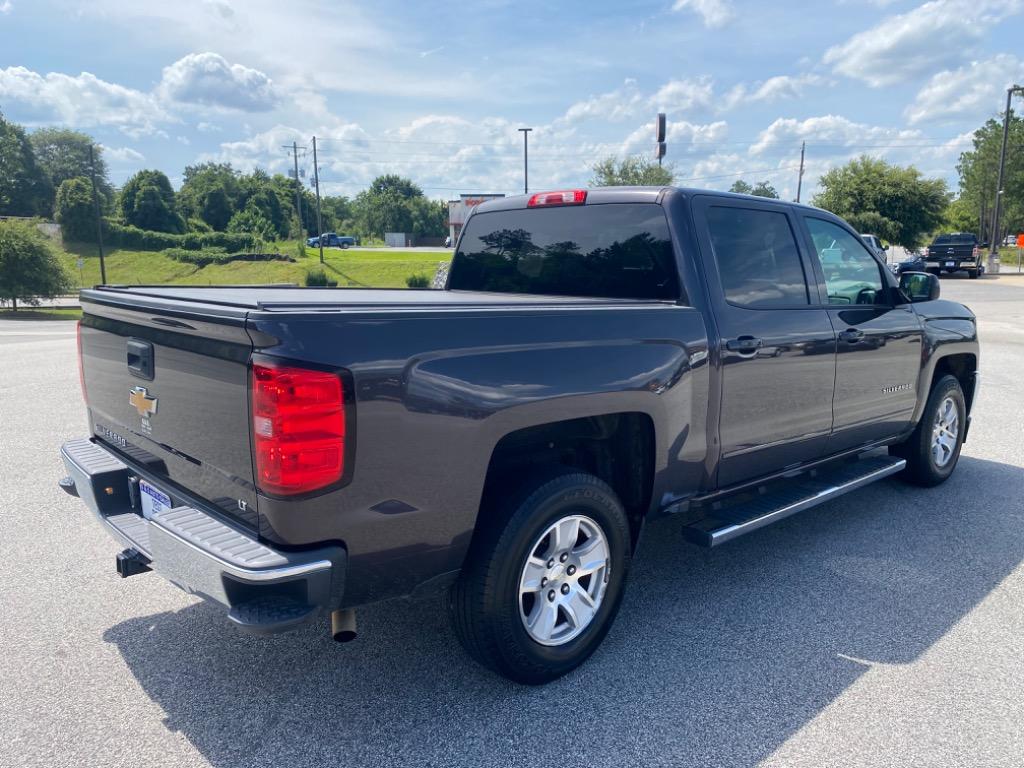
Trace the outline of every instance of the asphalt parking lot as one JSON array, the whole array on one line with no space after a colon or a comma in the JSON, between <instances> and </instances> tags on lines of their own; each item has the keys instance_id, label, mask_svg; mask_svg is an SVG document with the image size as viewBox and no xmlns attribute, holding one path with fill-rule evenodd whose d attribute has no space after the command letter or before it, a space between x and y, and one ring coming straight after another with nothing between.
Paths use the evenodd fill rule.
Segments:
<instances>
[{"instance_id":1,"label":"asphalt parking lot","mask_svg":"<svg viewBox=\"0 0 1024 768\"><path fill-rule=\"evenodd\" d=\"M114 572L115 543L94 523L80 503L57 490L60 442L87 433L76 368L73 323L0 320L0 525L3 638L0 656L0 766L78 766L521 765L1021 766L1024 755L1024 277L978 279L942 279L943 295L971 305L981 324L983 384L970 438L955 476L942 487L925 491L887 480L710 552L685 545L673 520L658 521L646 530L620 617L604 645L585 667L544 689L515 686L474 666L456 643L439 601L386 603L360 611L360 639L348 645L335 645L322 625L266 639L240 634L212 609L150 574L123 581Z\"/></svg>"}]
</instances>

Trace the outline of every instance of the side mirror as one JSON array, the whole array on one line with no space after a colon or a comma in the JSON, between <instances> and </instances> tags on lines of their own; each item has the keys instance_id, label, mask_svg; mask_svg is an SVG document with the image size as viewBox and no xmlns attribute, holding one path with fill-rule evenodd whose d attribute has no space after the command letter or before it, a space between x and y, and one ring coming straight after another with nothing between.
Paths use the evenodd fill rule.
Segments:
<instances>
[{"instance_id":1,"label":"side mirror","mask_svg":"<svg viewBox=\"0 0 1024 768\"><path fill-rule=\"evenodd\" d=\"M938 299L940 295L940 283L938 277L934 274L922 272L904 272L899 277L899 287L903 294L912 302L920 302Z\"/></svg>"}]
</instances>

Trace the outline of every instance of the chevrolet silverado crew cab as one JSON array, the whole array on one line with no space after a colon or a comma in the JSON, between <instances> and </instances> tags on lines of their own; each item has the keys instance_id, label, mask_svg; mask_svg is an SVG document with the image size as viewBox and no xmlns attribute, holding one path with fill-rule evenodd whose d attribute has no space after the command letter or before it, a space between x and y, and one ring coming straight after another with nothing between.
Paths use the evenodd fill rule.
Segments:
<instances>
[{"instance_id":1,"label":"chevrolet silverado crew cab","mask_svg":"<svg viewBox=\"0 0 1024 768\"><path fill-rule=\"evenodd\" d=\"M116 563L122 577L153 570L178 586L223 607L230 622L252 632L275 633L326 614L338 640L355 635L353 608L394 597L442 594L457 635L471 656L504 676L527 683L546 682L580 665L602 643L623 598L633 554L646 522L658 515L675 515L686 541L709 548L722 544L891 474L926 487L941 483L955 470L978 389L978 343L973 313L939 297L938 279L922 272L894 277L845 222L823 210L761 198L673 188L608 188L550 192L490 201L474 209L457 243L445 290L302 289L282 287L101 287L81 293L80 369L91 434L64 444L65 489L78 496L122 547Z\"/></svg>"}]
</instances>

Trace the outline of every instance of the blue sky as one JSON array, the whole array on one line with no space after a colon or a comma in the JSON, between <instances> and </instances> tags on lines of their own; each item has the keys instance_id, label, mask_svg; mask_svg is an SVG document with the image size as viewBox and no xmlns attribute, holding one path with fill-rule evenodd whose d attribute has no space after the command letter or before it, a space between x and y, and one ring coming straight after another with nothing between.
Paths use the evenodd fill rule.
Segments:
<instances>
[{"instance_id":1,"label":"blue sky","mask_svg":"<svg viewBox=\"0 0 1024 768\"><path fill-rule=\"evenodd\" d=\"M955 162L974 128L1000 111L1008 83L1024 81L1024 0L820 0L816 3L701 0L584 3L481 0L466 3L322 2L315 0L0 0L0 112L27 126L66 125L90 132L105 148L115 185L140 168L160 168L178 185L184 165L210 159L284 172L292 161L281 145L319 138L322 189L353 194L381 172L408 174L436 198L464 192L522 191L521 126L531 126L531 189L584 184L594 161L606 156L651 153L654 114L669 113L669 155L681 184L726 189L736 178L771 181L785 197L794 197L801 140L808 142L805 190L826 170L866 151L947 179L955 189ZM312 156L305 155L301 165L312 173Z\"/></svg>"}]
</instances>

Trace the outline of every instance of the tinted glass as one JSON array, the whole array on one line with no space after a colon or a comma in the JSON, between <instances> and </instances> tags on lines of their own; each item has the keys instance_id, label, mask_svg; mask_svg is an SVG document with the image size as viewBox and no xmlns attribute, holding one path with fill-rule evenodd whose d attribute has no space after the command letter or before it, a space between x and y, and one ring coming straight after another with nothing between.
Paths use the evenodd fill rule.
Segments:
<instances>
[{"instance_id":1,"label":"tinted glass","mask_svg":"<svg viewBox=\"0 0 1024 768\"><path fill-rule=\"evenodd\" d=\"M883 287L879 264L858 238L839 226L821 219L806 218L807 225L823 270L830 304L870 304L881 303L884 299Z\"/></svg>"},{"instance_id":2,"label":"tinted glass","mask_svg":"<svg viewBox=\"0 0 1024 768\"><path fill-rule=\"evenodd\" d=\"M972 244L976 242L976 236L968 233L953 233L955 234L940 235L935 239L934 244L938 245L942 244L946 245L953 244Z\"/></svg>"},{"instance_id":3,"label":"tinted glass","mask_svg":"<svg viewBox=\"0 0 1024 768\"><path fill-rule=\"evenodd\" d=\"M786 215L778 212L730 207L713 206L708 209L707 216L710 236L726 299L732 303L753 308L767 308L809 304L809 300L804 273L795 239Z\"/></svg>"},{"instance_id":4,"label":"tinted glass","mask_svg":"<svg viewBox=\"0 0 1024 768\"><path fill-rule=\"evenodd\" d=\"M469 220L450 269L449 287L453 289L553 295L651 299L674 299L678 297L676 269L665 215L661 207L653 204L603 204L475 213Z\"/></svg>"}]
</instances>

